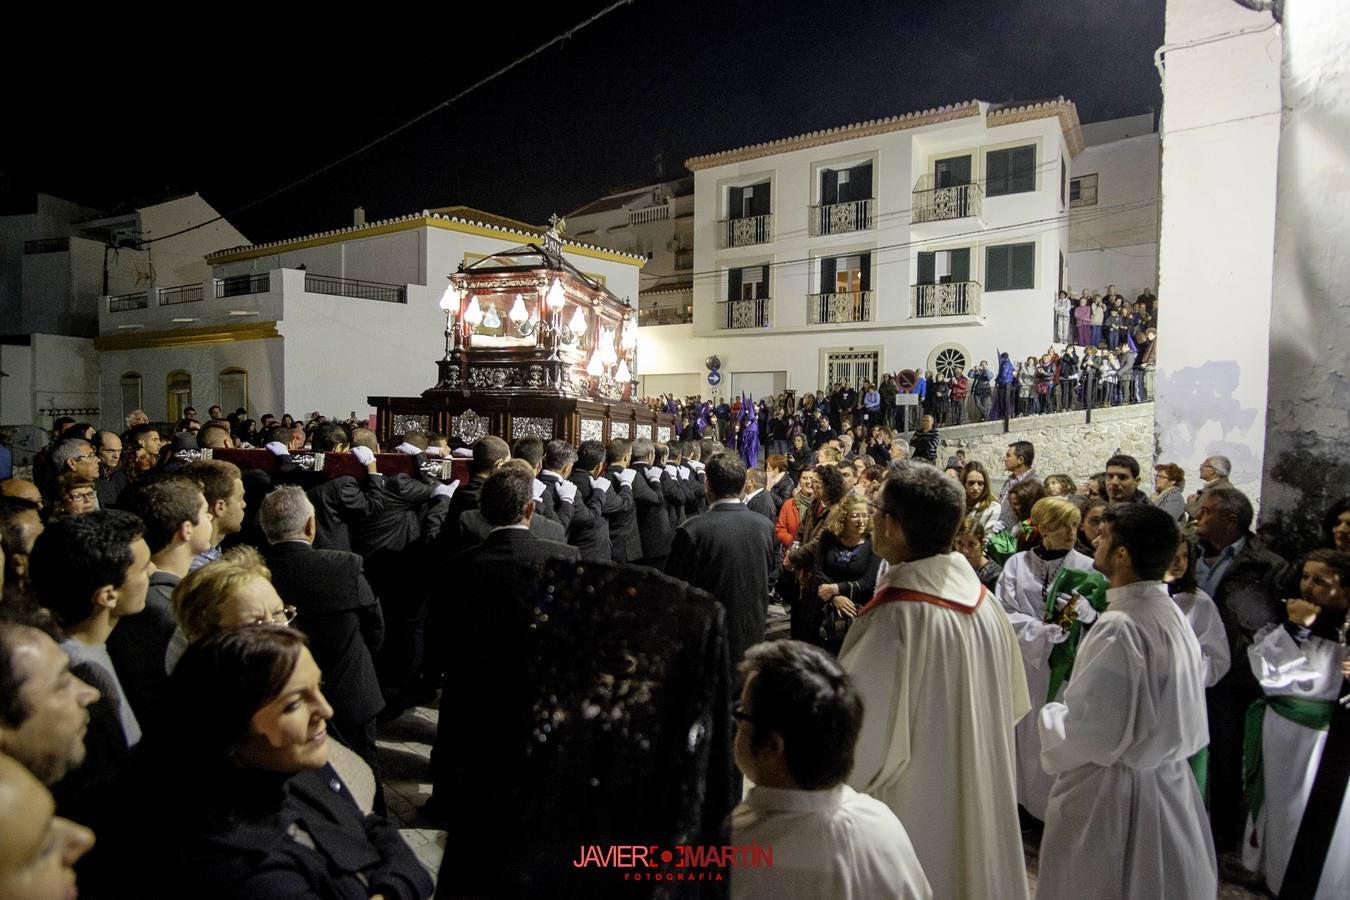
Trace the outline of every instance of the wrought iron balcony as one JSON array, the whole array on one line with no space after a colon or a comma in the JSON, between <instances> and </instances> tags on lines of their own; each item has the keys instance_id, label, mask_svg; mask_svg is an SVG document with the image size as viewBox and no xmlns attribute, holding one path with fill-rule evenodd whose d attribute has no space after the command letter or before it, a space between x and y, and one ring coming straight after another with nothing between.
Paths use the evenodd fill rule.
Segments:
<instances>
[{"instance_id":1,"label":"wrought iron balcony","mask_svg":"<svg viewBox=\"0 0 1350 900\"><path fill-rule=\"evenodd\" d=\"M717 325L719 329L765 328L771 324L771 298L760 298L758 299L737 299L718 302Z\"/></svg>"},{"instance_id":2,"label":"wrought iron balcony","mask_svg":"<svg viewBox=\"0 0 1350 900\"><path fill-rule=\"evenodd\" d=\"M694 257L693 250L677 250L674 254L674 271L681 271L692 270L694 263Z\"/></svg>"},{"instance_id":3,"label":"wrought iron balcony","mask_svg":"<svg viewBox=\"0 0 1350 900\"><path fill-rule=\"evenodd\" d=\"M204 298L203 285L199 283L179 286L158 290L159 297L158 302L159 306L175 305L185 303L202 301Z\"/></svg>"},{"instance_id":4,"label":"wrought iron balcony","mask_svg":"<svg viewBox=\"0 0 1350 900\"><path fill-rule=\"evenodd\" d=\"M772 240L772 214L719 220L718 245L721 249L766 243Z\"/></svg>"},{"instance_id":5,"label":"wrought iron balcony","mask_svg":"<svg viewBox=\"0 0 1350 900\"><path fill-rule=\"evenodd\" d=\"M406 288L395 285L305 273L305 292L387 302L406 303Z\"/></svg>"},{"instance_id":6,"label":"wrought iron balcony","mask_svg":"<svg viewBox=\"0 0 1350 900\"><path fill-rule=\"evenodd\" d=\"M640 327L685 324L692 323L692 311L686 307L662 307L656 308L640 309L638 313L638 323Z\"/></svg>"},{"instance_id":7,"label":"wrought iron balcony","mask_svg":"<svg viewBox=\"0 0 1350 900\"><path fill-rule=\"evenodd\" d=\"M147 308L148 304L147 292L143 291L134 293L107 297L109 312L114 313Z\"/></svg>"},{"instance_id":8,"label":"wrought iron balcony","mask_svg":"<svg viewBox=\"0 0 1350 900\"><path fill-rule=\"evenodd\" d=\"M809 218L811 236L829 235L868 230L874 227L874 199L869 199L811 206Z\"/></svg>"},{"instance_id":9,"label":"wrought iron balcony","mask_svg":"<svg viewBox=\"0 0 1350 900\"><path fill-rule=\"evenodd\" d=\"M981 215L983 191L979 184L956 185L937 188L932 175L924 175L915 185L912 197L912 223L937 221L952 220Z\"/></svg>"},{"instance_id":10,"label":"wrought iron balcony","mask_svg":"<svg viewBox=\"0 0 1350 900\"><path fill-rule=\"evenodd\" d=\"M270 286L270 275L265 273L258 275L245 275L235 276L214 280L214 294L216 298L221 298L250 295L269 292Z\"/></svg>"},{"instance_id":11,"label":"wrought iron balcony","mask_svg":"<svg viewBox=\"0 0 1350 900\"><path fill-rule=\"evenodd\" d=\"M910 318L934 318L950 316L979 315L981 286L978 282L965 281L934 284L921 284L912 286Z\"/></svg>"},{"instance_id":12,"label":"wrought iron balcony","mask_svg":"<svg viewBox=\"0 0 1350 900\"><path fill-rule=\"evenodd\" d=\"M824 324L874 321L874 291L867 291L812 294L808 296L808 324Z\"/></svg>"}]
</instances>

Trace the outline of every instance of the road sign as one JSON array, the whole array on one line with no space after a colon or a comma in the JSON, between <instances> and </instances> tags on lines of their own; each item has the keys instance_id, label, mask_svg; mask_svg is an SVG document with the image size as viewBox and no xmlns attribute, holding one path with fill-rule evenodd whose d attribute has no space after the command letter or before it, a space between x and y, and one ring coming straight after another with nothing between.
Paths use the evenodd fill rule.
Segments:
<instances>
[{"instance_id":1,"label":"road sign","mask_svg":"<svg viewBox=\"0 0 1350 900\"><path fill-rule=\"evenodd\" d=\"M710 386L716 386L720 384L721 376L719 371L713 370L715 371L709 371L707 377L707 381Z\"/></svg>"}]
</instances>

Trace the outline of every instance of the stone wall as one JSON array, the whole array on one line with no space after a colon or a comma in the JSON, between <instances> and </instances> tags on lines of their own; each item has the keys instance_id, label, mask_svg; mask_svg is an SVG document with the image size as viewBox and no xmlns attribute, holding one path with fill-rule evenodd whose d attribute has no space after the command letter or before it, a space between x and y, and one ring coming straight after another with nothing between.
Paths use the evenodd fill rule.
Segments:
<instances>
[{"instance_id":1,"label":"stone wall","mask_svg":"<svg viewBox=\"0 0 1350 900\"><path fill-rule=\"evenodd\" d=\"M1091 423L1087 425L1083 411L1012 419L1009 431L1005 432L1001 421L940 429L941 443L938 458L940 464L960 449L965 449L967 459L983 462L996 484L1003 479L1002 459L1008 444L1020 440L1030 440L1037 450L1034 467L1042 477L1052 474L1069 474L1078 482L1103 469L1107 459L1117 451L1136 457L1145 472L1154 464L1154 407L1151 402L1136 405L1094 410ZM1142 489L1151 493L1151 478L1141 474Z\"/></svg>"}]
</instances>

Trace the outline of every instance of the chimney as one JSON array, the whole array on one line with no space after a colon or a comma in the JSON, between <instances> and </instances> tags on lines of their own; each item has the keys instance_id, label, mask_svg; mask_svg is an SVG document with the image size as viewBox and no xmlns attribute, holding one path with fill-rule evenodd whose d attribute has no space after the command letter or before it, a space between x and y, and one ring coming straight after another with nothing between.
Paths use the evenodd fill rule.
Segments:
<instances>
[{"instance_id":1,"label":"chimney","mask_svg":"<svg viewBox=\"0 0 1350 900\"><path fill-rule=\"evenodd\" d=\"M357 206L353 212L353 225L358 227L366 225L366 218L364 206Z\"/></svg>"}]
</instances>

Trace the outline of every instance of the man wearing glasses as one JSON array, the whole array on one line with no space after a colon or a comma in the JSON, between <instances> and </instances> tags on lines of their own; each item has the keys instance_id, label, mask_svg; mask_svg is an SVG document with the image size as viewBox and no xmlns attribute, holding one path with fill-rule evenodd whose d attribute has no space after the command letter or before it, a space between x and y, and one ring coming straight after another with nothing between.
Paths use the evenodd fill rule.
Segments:
<instances>
[{"instance_id":1,"label":"man wearing glasses","mask_svg":"<svg viewBox=\"0 0 1350 900\"><path fill-rule=\"evenodd\" d=\"M92 484L99 477L99 460L91 444L82 438L68 438L60 441L51 451L51 460L57 476L72 472ZM54 503L62 499L58 497L48 497Z\"/></svg>"},{"instance_id":2,"label":"man wearing glasses","mask_svg":"<svg viewBox=\"0 0 1350 900\"><path fill-rule=\"evenodd\" d=\"M1026 900L1028 892L1014 786L1014 726L1031 708L1015 633L997 600L983 588L966 558L952 551L952 541L964 514L963 488L937 468L923 463L896 462L873 500L873 550L890 564L871 601L862 608L841 648L839 662L852 677L866 711L848 784L885 802L906 827L935 897L965 900L994 897Z\"/></svg>"},{"instance_id":3,"label":"man wearing glasses","mask_svg":"<svg viewBox=\"0 0 1350 900\"><path fill-rule=\"evenodd\" d=\"M1229 478L1231 471L1231 462L1227 457L1216 455L1205 459L1200 466L1199 473L1202 484L1194 494L1187 498L1185 509L1189 521L1193 522L1198 519L1201 498L1205 492L1215 488L1232 488Z\"/></svg>"}]
</instances>

